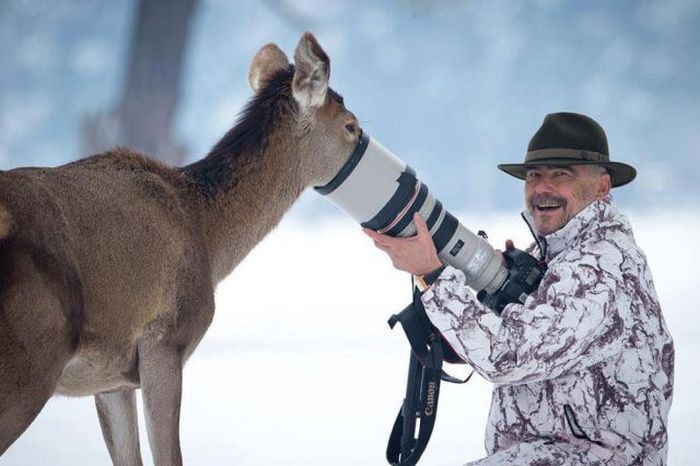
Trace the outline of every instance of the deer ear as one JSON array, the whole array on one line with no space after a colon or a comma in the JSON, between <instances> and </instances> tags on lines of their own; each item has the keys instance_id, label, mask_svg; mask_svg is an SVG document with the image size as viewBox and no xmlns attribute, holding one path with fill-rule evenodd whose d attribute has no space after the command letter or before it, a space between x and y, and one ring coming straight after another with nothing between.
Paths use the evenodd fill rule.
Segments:
<instances>
[{"instance_id":1,"label":"deer ear","mask_svg":"<svg viewBox=\"0 0 700 466\"><path fill-rule=\"evenodd\" d=\"M330 61L327 55L310 32L306 32L302 35L295 52L295 72L292 84L292 92L295 99L302 107L319 108L325 101L330 71Z\"/></svg>"},{"instance_id":2,"label":"deer ear","mask_svg":"<svg viewBox=\"0 0 700 466\"><path fill-rule=\"evenodd\" d=\"M251 63L248 75L248 80L250 85L254 92L258 92L275 73L285 69L289 66L289 62L283 51L276 44L267 44L260 49L254 57Z\"/></svg>"}]
</instances>

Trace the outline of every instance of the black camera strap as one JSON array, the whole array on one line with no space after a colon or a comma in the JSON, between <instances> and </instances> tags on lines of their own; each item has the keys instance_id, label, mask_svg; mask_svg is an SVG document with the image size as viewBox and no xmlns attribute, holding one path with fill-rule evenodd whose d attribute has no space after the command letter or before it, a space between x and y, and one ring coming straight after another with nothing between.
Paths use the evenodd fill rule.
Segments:
<instances>
[{"instance_id":1,"label":"black camera strap","mask_svg":"<svg viewBox=\"0 0 700 466\"><path fill-rule=\"evenodd\" d=\"M423 453L431 436L435 421L440 390L440 384L442 380L453 383L467 383L474 371L464 380L453 377L444 372L442 368L446 350L439 333L431 324L420 301L420 292L415 288L412 303L399 313L392 316L388 322L392 329L399 321L411 345L411 350L406 395L393 426L387 447L386 458L390 464L398 466L412 466L416 464ZM451 354L448 360L454 360L456 355ZM416 424L418 420L418 432L416 437ZM448 352L452 353L451 347Z\"/></svg>"}]
</instances>

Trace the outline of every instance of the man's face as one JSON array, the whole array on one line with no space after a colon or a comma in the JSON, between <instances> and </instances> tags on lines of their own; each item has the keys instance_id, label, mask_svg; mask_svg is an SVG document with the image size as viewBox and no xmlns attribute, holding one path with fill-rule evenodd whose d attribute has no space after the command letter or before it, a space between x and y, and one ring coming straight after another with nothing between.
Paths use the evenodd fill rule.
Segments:
<instances>
[{"instance_id":1,"label":"man's face","mask_svg":"<svg viewBox=\"0 0 700 466\"><path fill-rule=\"evenodd\" d=\"M594 201L605 198L608 194L610 189L610 176L599 167L587 165L573 165L564 167L550 166L538 166L527 170L525 184L525 196L526 206L533 218L537 231L543 235L547 235L558 230L567 224L569 220Z\"/></svg>"}]
</instances>

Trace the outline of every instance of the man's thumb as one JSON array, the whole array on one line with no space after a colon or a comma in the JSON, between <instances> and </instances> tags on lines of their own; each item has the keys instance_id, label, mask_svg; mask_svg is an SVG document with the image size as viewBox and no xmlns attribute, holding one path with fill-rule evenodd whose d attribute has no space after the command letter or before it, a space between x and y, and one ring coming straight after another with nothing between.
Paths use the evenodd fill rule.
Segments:
<instances>
[{"instance_id":1,"label":"man's thumb","mask_svg":"<svg viewBox=\"0 0 700 466\"><path fill-rule=\"evenodd\" d=\"M415 212L413 218L414 222L416 226L417 234L420 236L430 235L426 222L421 215L417 212Z\"/></svg>"}]
</instances>

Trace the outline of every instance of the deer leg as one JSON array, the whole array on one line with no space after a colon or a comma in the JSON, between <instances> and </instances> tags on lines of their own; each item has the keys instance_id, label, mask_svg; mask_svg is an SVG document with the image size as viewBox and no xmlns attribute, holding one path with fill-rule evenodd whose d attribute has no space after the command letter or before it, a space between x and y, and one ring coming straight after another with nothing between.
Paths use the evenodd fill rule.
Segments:
<instances>
[{"instance_id":1,"label":"deer leg","mask_svg":"<svg viewBox=\"0 0 700 466\"><path fill-rule=\"evenodd\" d=\"M140 449L135 398L135 390L129 389L95 395L95 402L104 439L111 457L114 466L142 466Z\"/></svg>"},{"instance_id":2,"label":"deer leg","mask_svg":"<svg viewBox=\"0 0 700 466\"><path fill-rule=\"evenodd\" d=\"M67 347L46 342L44 360L34 361L30 354L26 354L21 339L14 335L9 338L3 328L0 332L0 457L17 438L23 433L36 417L54 392L69 351ZM49 355L51 351L55 351L55 355ZM0 328L4 323L0 322Z\"/></svg>"},{"instance_id":3,"label":"deer leg","mask_svg":"<svg viewBox=\"0 0 700 466\"><path fill-rule=\"evenodd\" d=\"M155 466L178 466L182 464L181 452L179 438L179 423L182 383L182 356L180 351L173 347L151 346L146 344L139 346L139 367L146 423L149 441Z\"/></svg>"},{"instance_id":4,"label":"deer leg","mask_svg":"<svg viewBox=\"0 0 700 466\"><path fill-rule=\"evenodd\" d=\"M55 390L65 365L73 353L76 343L76 335L71 318L72 295L65 282L45 256L33 257L26 251L13 251L0 247L0 456L21 435L36 417Z\"/></svg>"}]
</instances>

